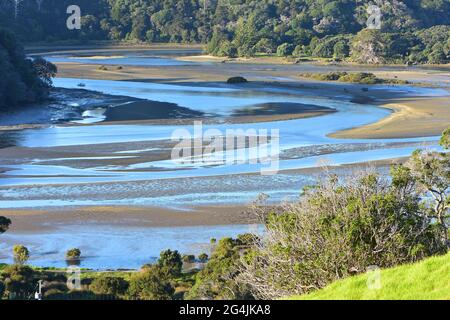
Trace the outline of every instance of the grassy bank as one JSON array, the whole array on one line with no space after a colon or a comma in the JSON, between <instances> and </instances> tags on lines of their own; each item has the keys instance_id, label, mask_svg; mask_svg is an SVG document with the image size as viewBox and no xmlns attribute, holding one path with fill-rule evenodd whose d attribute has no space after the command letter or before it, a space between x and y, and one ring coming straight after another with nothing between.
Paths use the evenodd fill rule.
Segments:
<instances>
[{"instance_id":1,"label":"grassy bank","mask_svg":"<svg viewBox=\"0 0 450 320\"><path fill-rule=\"evenodd\" d=\"M379 290L373 289L368 289L368 284L370 274L364 274L339 281L336 282L323 289L304 296L295 296L290 298L293 300L450 300L450 285L448 280L450 272L450 253L444 256L434 257L415 264L407 265L381 271L381 287Z\"/></svg>"}]
</instances>

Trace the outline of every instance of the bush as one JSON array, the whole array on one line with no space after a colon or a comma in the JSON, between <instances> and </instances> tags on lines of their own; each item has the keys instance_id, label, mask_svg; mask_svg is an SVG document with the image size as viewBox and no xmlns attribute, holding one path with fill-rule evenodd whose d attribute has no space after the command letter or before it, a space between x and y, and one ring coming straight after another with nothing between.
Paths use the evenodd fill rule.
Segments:
<instances>
[{"instance_id":1,"label":"bush","mask_svg":"<svg viewBox=\"0 0 450 320\"><path fill-rule=\"evenodd\" d=\"M354 274L365 272L369 266L375 265L381 268L387 268L406 263L415 262L429 256L447 252L448 240L448 226L444 218L446 210L444 204L448 199L450 168L448 155L434 152L419 152L414 154L410 162L405 166L400 165L392 168L392 179L385 179L372 172L365 172L342 181L333 175L318 183L316 187L306 189L298 203L287 205L278 212L271 213L265 221L266 231L264 239L243 257L244 268L238 280L249 285L258 298L272 299L297 294L303 294L321 288L334 281ZM436 199L433 203L427 199Z\"/></svg>"},{"instance_id":2,"label":"bush","mask_svg":"<svg viewBox=\"0 0 450 320\"><path fill-rule=\"evenodd\" d=\"M124 295L128 288L129 283L122 278L118 277L103 276L93 280L89 287L90 290L96 294L103 295L110 295L118 297Z\"/></svg>"},{"instance_id":3,"label":"bush","mask_svg":"<svg viewBox=\"0 0 450 320\"><path fill-rule=\"evenodd\" d=\"M227 80L227 83L230 84L235 84L246 83L248 82L247 79L237 76L239 77L232 77Z\"/></svg>"},{"instance_id":4,"label":"bush","mask_svg":"<svg viewBox=\"0 0 450 320\"><path fill-rule=\"evenodd\" d=\"M148 266L139 273L131 277L127 294L130 299L147 300L171 300L175 291L170 281L171 274L167 269L159 266Z\"/></svg>"},{"instance_id":5,"label":"bush","mask_svg":"<svg viewBox=\"0 0 450 320\"><path fill-rule=\"evenodd\" d=\"M4 233L5 232L9 229L9 227L11 224L11 220L5 217L1 216L0 217L0 234Z\"/></svg>"},{"instance_id":6,"label":"bush","mask_svg":"<svg viewBox=\"0 0 450 320\"><path fill-rule=\"evenodd\" d=\"M1 280L0 283L0 300L1 300L4 294L5 290L5 286Z\"/></svg>"},{"instance_id":7,"label":"bush","mask_svg":"<svg viewBox=\"0 0 450 320\"><path fill-rule=\"evenodd\" d=\"M183 255L182 259L184 263L194 263L195 261L195 256L193 255Z\"/></svg>"},{"instance_id":8,"label":"bush","mask_svg":"<svg viewBox=\"0 0 450 320\"><path fill-rule=\"evenodd\" d=\"M181 256L178 251L175 251L168 250L161 252L160 257L157 263L159 267L166 268L171 275L176 276L180 275L181 273L183 264Z\"/></svg>"},{"instance_id":9,"label":"bush","mask_svg":"<svg viewBox=\"0 0 450 320\"><path fill-rule=\"evenodd\" d=\"M3 269L1 273L1 279L3 282L5 289L5 294L11 298L23 299L27 299L33 294L35 290L35 286L37 282L34 278L34 272L31 268L27 266L17 265L10 265Z\"/></svg>"},{"instance_id":10,"label":"bush","mask_svg":"<svg viewBox=\"0 0 450 320\"><path fill-rule=\"evenodd\" d=\"M209 257L208 256L206 253L203 253L199 255L198 258L200 262L205 263L207 262Z\"/></svg>"},{"instance_id":11,"label":"bush","mask_svg":"<svg viewBox=\"0 0 450 320\"><path fill-rule=\"evenodd\" d=\"M271 54L275 52L276 48L276 46L273 41L273 40L266 38L262 38L255 46L255 50L258 52L267 54Z\"/></svg>"},{"instance_id":12,"label":"bush","mask_svg":"<svg viewBox=\"0 0 450 320\"><path fill-rule=\"evenodd\" d=\"M245 252L248 248L243 248L241 241L229 238L224 238L219 241L209 260L201 271L195 276L195 284L185 297L188 299L214 300L231 299L252 299L253 297L246 286L236 281L241 266L240 261L241 254Z\"/></svg>"},{"instance_id":13,"label":"bush","mask_svg":"<svg viewBox=\"0 0 450 320\"><path fill-rule=\"evenodd\" d=\"M362 84L376 84L384 82L373 74L371 73L365 73L361 72L363 73L351 73L341 76L338 80L342 82L348 82Z\"/></svg>"},{"instance_id":14,"label":"bush","mask_svg":"<svg viewBox=\"0 0 450 320\"><path fill-rule=\"evenodd\" d=\"M283 43L282 45L278 46L277 51L277 56L282 57L286 57L292 55L292 54L294 50L295 49L293 45L288 43Z\"/></svg>"},{"instance_id":15,"label":"bush","mask_svg":"<svg viewBox=\"0 0 450 320\"><path fill-rule=\"evenodd\" d=\"M15 263L22 265L26 263L28 261L29 257L29 251L25 246L21 245L15 245L13 248L13 255Z\"/></svg>"},{"instance_id":16,"label":"bush","mask_svg":"<svg viewBox=\"0 0 450 320\"><path fill-rule=\"evenodd\" d=\"M81 250L77 248L73 248L73 249L68 250L66 254L66 260L71 261L73 261L80 260L81 256Z\"/></svg>"}]
</instances>

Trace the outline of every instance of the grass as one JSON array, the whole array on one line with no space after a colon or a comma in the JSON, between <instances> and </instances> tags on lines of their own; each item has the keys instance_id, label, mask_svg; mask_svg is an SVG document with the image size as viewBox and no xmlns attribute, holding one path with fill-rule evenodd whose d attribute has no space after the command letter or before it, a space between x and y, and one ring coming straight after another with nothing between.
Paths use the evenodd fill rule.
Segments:
<instances>
[{"instance_id":1,"label":"grass","mask_svg":"<svg viewBox=\"0 0 450 320\"><path fill-rule=\"evenodd\" d=\"M368 289L368 285L369 276L373 278L373 272L370 276L368 273L338 281L322 289L307 295L290 297L291 300L450 300L450 253L443 256L433 257L414 264L405 265L389 269L381 270L381 276L380 289Z\"/></svg>"}]
</instances>

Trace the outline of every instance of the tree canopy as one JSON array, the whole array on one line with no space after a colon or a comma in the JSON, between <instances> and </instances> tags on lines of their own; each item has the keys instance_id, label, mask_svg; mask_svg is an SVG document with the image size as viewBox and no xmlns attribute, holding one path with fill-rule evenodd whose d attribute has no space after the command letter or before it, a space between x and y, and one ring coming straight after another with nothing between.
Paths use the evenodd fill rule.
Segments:
<instances>
[{"instance_id":1,"label":"tree canopy","mask_svg":"<svg viewBox=\"0 0 450 320\"><path fill-rule=\"evenodd\" d=\"M208 51L213 54L225 56L249 56L259 53L291 54L293 49L299 47L295 53L323 57L351 58L361 62L395 62L444 63L449 61L450 39L449 35L450 15L450 0L415 0L397 1L379 0L375 1L327 0L79 0L43 0L40 6L33 0L22 0L16 16L15 0L3 0L0 5L0 26L10 27L24 40L29 42L63 40L126 40L148 42L208 43ZM82 13L82 30L69 30L66 26L66 8L73 4L79 5ZM369 16L368 7L374 4L378 5L381 15L381 30L366 30ZM361 53L369 48L369 60ZM353 44L351 38L358 33ZM349 47L354 48L350 54Z\"/></svg>"}]
</instances>

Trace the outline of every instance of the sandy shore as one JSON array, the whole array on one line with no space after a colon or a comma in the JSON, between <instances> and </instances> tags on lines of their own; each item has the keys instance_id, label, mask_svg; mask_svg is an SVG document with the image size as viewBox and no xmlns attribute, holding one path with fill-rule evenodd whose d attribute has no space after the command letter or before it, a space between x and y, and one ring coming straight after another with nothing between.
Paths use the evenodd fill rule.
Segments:
<instances>
[{"instance_id":1,"label":"sandy shore","mask_svg":"<svg viewBox=\"0 0 450 320\"><path fill-rule=\"evenodd\" d=\"M391 109L395 112L388 117L376 123L361 127L343 131L330 135L335 138L396 138L415 137L419 134L423 136L439 136L444 130L450 126L450 95L449 97L429 98L404 99L396 103L388 103L381 106Z\"/></svg>"}]
</instances>

